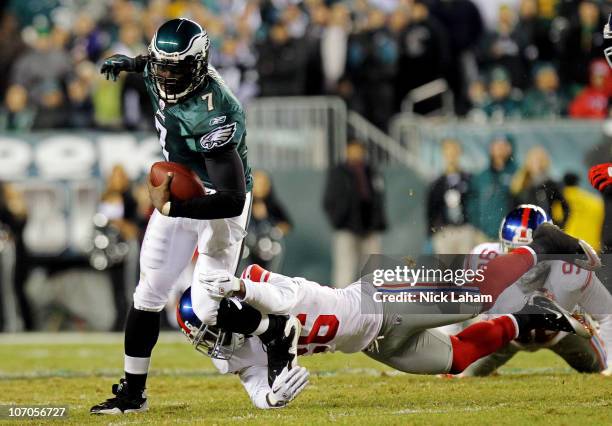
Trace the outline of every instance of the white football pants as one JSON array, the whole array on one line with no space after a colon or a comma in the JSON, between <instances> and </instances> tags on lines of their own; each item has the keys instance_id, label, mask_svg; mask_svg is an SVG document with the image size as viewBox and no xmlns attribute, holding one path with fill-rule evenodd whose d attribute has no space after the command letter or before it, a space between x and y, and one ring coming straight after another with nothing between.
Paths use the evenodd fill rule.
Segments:
<instances>
[{"instance_id":1,"label":"white football pants","mask_svg":"<svg viewBox=\"0 0 612 426\"><path fill-rule=\"evenodd\" d=\"M200 312L215 312L219 302L212 299L198 291L197 285L199 274L204 271L217 270L225 270L235 274L239 262L242 244L250 214L251 200L251 193L249 192L241 215L237 217L211 220L201 220L167 217L155 210L149 221L140 252L140 279L134 293L134 307L140 310L160 312L166 305L170 292L184 270L189 264L197 247L198 257L192 280L192 297L198 300L199 308L196 313L202 321L214 325L215 319L200 317Z\"/></svg>"}]
</instances>

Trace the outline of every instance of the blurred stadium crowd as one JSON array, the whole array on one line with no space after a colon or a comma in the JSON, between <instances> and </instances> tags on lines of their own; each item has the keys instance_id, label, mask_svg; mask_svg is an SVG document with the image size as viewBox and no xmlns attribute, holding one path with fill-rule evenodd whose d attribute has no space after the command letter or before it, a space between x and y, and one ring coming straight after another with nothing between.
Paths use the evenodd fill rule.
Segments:
<instances>
[{"instance_id":1,"label":"blurred stadium crowd","mask_svg":"<svg viewBox=\"0 0 612 426\"><path fill-rule=\"evenodd\" d=\"M580 187L581 176L573 172L567 172L560 181L552 177L551 155L545 147L537 145L528 150L523 159L516 156L516 141L510 134L494 136L489 146L489 166L475 173L468 173L461 167L462 147L460 141L451 138L441 141L441 155L444 160L444 171L430 186L427 198L428 229L432 243L432 250L439 254L467 253L481 242L498 240L500 224L508 211L521 204L539 205L556 224L570 234L589 242L597 251L609 252L612 245L612 229L608 226L604 227L604 201L600 195Z\"/></svg>"},{"instance_id":2,"label":"blurred stadium crowd","mask_svg":"<svg viewBox=\"0 0 612 426\"><path fill-rule=\"evenodd\" d=\"M448 137L435 144L443 161L443 170L436 178L415 189L421 194L415 202L424 204L425 229L410 238L420 241L423 253L446 254L468 253L480 243L498 240L500 223L507 213L519 204L534 204L542 207L555 223L570 234L585 240L602 253L609 253L612 246L612 199L581 187L584 177L574 172L566 172L561 180L552 174L551 153L543 145L535 145L522 155L517 154L517 142L511 134L496 134L488 145L488 163L483 169L470 171L465 169L464 141ZM23 237L29 214L23 194L9 183L0 184L0 255L10 241L14 243L14 267L12 287L24 329L33 330L41 326L40 317L57 316L64 319L57 323L47 320L44 328L93 327L78 323L79 313L70 310L57 313L57 306L31 309L33 269L45 267L48 280L58 273L72 268L103 271L110 286L114 308L114 323L101 326L121 330L138 272L134 263L153 209L145 183L131 181L123 167L117 164L106 179L93 223L95 227L91 249L84 258L38 257L29 251ZM346 160L330 168L322 189L322 199L312 205L309 216L321 209L332 229L331 242L332 271L328 281L332 286L342 288L359 277L361 262L373 253L386 253L382 243L386 230L397 232L398 222L391 224L388 203L394 194L387 193L381 168L368 159L365 145L359 139L350 139L347 146ZM284 239L294 227L285 204L296 200L276 197L272 176L261 170L254 170L252 215L242 257L244 264L257 263L271 270L281 270L285 249ZM612 143L608 139L588 154L599 159L612 148ZM92 296L77 293L63 296L61 303L82 305L82 299ZM168 305L168 323L174 322L173 297ZM79 276L77 288L85 281L93 285L94 277ZM190 283L190 271L186 271L178 286ZM402 222L412 222L411 211L403 211ZM0 263L0 285L5 272ZM300 257L300 250L289 255ZM0 291L0 308L4 297ZM0 331L3 314L0 309Z\"/></svg>"},{"instance_id":3,"label":"blurred stadium crowd","mask_svg":"<svg viewBox=\"0 0 612 426\"><path fill-rule=\"evenodd\" d=\"M133 56L144 53L156 28L168 18L188 16L203 24L212 40L211 61L238 97L246 104L255 97L333 95L383 130L409 93L434 79L445 79L453 93L455 114L480 123L528 118L549 120L562 117L603 119L609 116L612 74L602 55L604 41L601 32L612 1L574 0L163 0L14 0L4 3L0 23L0 131L26 132L51 129L153 130L153 111L140 75L122 75L118 84L107 81L98 72L101 59L115 53ZM550 154L541 146L533 147L522 159L515 153L518 142L508 133L494 136L488 148L489 163L478 171L461 169L462 148L472 141L448 139L439 141L445 169L424 193L429 251L437 253L465 253L480 242L496 239L500 221L507 211L519 203L535 203L544 208L563 229L608 252L612 246L612 224L604 227L604 200L580 187L580 177L568 172L561 181L552 178ZM312 209L322 209L334 231L332 284L344 286L356 277L361 256L381 252L382 235L389 227L381 165L370 162L362 140L351 140L347 146L346 161L329 169L320 206L315 202ZM79 259L88 267L108 271L117 318L106 327L120 330L138 272L129 268L128 254L136 251L152 209L144 183L131 182L125 169L117 165L105 180L97 211L104 219L95 222L94 245L89 259ZM6 241L14 242L14 291L24 329L35 329L40 322L32 314L25 288L33 265L43 264L49 272L66 267L61 259L33 259L23 239L29 215L22 195L10 183L0 185L0 228L0 253ZM265 172L256 170L252 217L246 244L249 259L275 270L281 262L284 238L294 225ZM439 107L431 100L417 105L417 113L426 113ZM610 155L610 136L595 160ZM74 326L46 322L45 327L60 329Z\"/></svg>"},{"instance_id":4,"label":"blurred stadium crowd","mask_svg":"<svg viewBox=\"0 0 612 426\"><path fill-rule=\"evenodd\" d=\"M146 52L146 46L158 24L171 17L188 16L204 25L212 40L212 61L243 103L256 96L336 95L383 130L410 90L441 77L447 81L453 93L456 113L480 120L524 117L537 118L568 116L579 118L599 118L607 116L612 77L601 56L603 40L601 32L607 14L612 10L612 2L591 0L303 0L180 0L102 0L13 0L5 3L0 24L0 66L5 76L0 83L1 129L19 130L58 128L151 129L150 105L138 76L125 76L118 86L102 80L97 72L100 59L115 52L133 56ZM426 112L436 106L425 101L416 112Z\"/></svg>"},{"instance_id":5,"label":"blurred stadium crowd","mask_svg":"<svg viewBox=\"0 0 612 426\"><path fill-rule=\"evenodd\" d=\"M0 181L0 333L5 327L9 313L5 312L8 305L14 304L24 330L30 331L42 328L49 330L81 328L123 330L124 322L139 273L137 263L140 245L153 209L145 181L132 181L123 166L115 165L102 184L99 201L92 222L91 246L85 253L59 254L54 256L40 255L29 249L25 236L26 228L32 221L32 206L28 206L25 193L11 183ZM270 175L262 170L254 170L251 215L242 253L243 264L257 263L272 270L280 270L284 252L283 239L292 229L291 219L282 202L276 197ZM96 325L82 321L90 316L84 313L93 309L90 305L82 313L77 306L83 306L83 300L89 300L93 295L72 290L73 294L55 295L45 300L40 294L56 293L53 283L70 282L70 271L77 271L79 288L87 287L94 288L94 298L104 297L95 288L100 276L104 277L102 287L109 287L112 299L111 321ZM175 300L171 298L164 324L174 323ZM181 279L177 287L191 282L190 268ZM44 275L39 280L42 287L35 290L38 271ZM53 297L63 299L58 304ZM85 281L89 286L82 286Z\"/></svg>"}]
</instances>

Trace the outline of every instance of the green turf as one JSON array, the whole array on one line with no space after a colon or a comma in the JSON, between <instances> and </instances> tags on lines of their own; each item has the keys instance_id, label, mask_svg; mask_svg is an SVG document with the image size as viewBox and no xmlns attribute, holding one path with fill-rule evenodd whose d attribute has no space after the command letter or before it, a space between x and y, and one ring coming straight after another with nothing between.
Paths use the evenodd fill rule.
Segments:
<instances>
[{"instance_id":1,"label":"green turf","mask_svg":"<svg viewBox=\"0 0 612 426\"><path fill-rule=\"evenodd\" d=\"M134 414L123 417L93 417L88 414L89 407L109 396L111 386L121 374L122 347L118 336L108 343L56 344L45 343L17 344L0 340L0 404L68 405L70 409L69 419L56 424L263 424L398 424L430 425L435 424L468 425L486 424L597 425L612 424L612 379L597 375L580 375L569 370L562 361L547 351L517 356L497 377L454 380L409 375L398 373L361 355L329 354L303 358L302 363L312 371L311 385L303 395L286 409L261 411L252 407L236 376L217 376L210 362L183 343L165 339L155 348L152 376L149 382L150 411L145 414Z\"/></svg>"}]
</instances>

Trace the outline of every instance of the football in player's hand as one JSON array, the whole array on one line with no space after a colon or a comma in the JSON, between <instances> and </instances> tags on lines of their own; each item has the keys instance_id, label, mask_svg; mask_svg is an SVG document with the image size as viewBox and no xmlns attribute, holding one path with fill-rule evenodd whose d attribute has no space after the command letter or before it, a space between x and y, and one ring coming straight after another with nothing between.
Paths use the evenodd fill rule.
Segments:
<instances>
[{"instance_id":1,"label":"football in player's hand","mask_svg":"<svg viewBox=\"0 0 612 426\"><path fill-rule=\"evenodd\" d=\"M170 192L173 200L183 201L198 197L205 195L205 189L199 177L191 170L185 166L177 163L164 161L154 163L151 168L150 175L150 181L155 186L161 185L168 173L173 173L174 175L170 185Z\"/></svg>"}]
</instances>

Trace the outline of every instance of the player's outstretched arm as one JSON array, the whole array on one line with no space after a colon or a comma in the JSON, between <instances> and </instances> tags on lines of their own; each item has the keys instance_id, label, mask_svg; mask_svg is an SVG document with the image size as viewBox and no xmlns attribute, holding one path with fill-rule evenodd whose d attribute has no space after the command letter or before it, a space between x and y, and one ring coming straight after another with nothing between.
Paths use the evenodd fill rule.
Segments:
<instances>
[{"instance_id":1,"label":"player's outstretched arm","mask_svg":"<svg viewBox=\"0 0 612 426\"><path fill-rule=\"evenodd\" d=\"M129 72L135 72L142 73L144 70L149 56L141 55L137 56L134 58L119 54L115 54L105 59L100 70L101 74L104 74L107 80L111 79L116 82L118 76L122 71Z\"/></svg>"},{"instance_id":2,"label":"player's outstretched arm","mask_svg":"<svg viewBox=\"0 0 612 426\"><path fill-rule=\"evenodd\" d=\"M298 302L299 292L299 286L292 278L278 274L274 274L275 280L264 284L246 279L241 280L241 288L237 296L244 301L262 312L270 314L289 314Z\"/></svg>"},{"instance_id":3,"label":"player's outstretched arm","mask_svg":"<svg viewBox=\"0 0 612 426\"><path fill-rule=\"evenodd\" d=\"M174 201L170 202L169 216L176 217L184 217L202 220L220 219L238 216L242 213L246 197L246 185L243 164L237 151L234 147L206 154L203 160L212 183L216 189L216 193L185 201Z\"/></svg>"},{"instance_id":4,"label":"player's outstretched arm","mask_svg":"<svg viewBox=\"0 0 612 426\"><path fill-rule=\"evenodd\" d=\"M218 271L206 271L201 273L198 278L199 283L212 298L217 299L228 297L237 297L259 311L264 314L288 314L297 302L299 290L298 285L291 278L275 273L273 282L254 282L249 279L238 279L228 272L220 270Z\"/></svg>"},{"instance_id":5,"label":"player's outstretched arm","mask_svg":"<svg viewBox=\"0 0 612 426\"><path fill-rule=\"evenodd\" d=\"M268 370L266 366L252 366L244 369L239 373L240 379L252 402L256 407L261 409L282 408L297 397L306 387L309 382L309 373L307 369L301 366L295 367L290 370L284 369L281 373L275 380L271 388L268 384Z\"/></svg>"}]
</instances>

